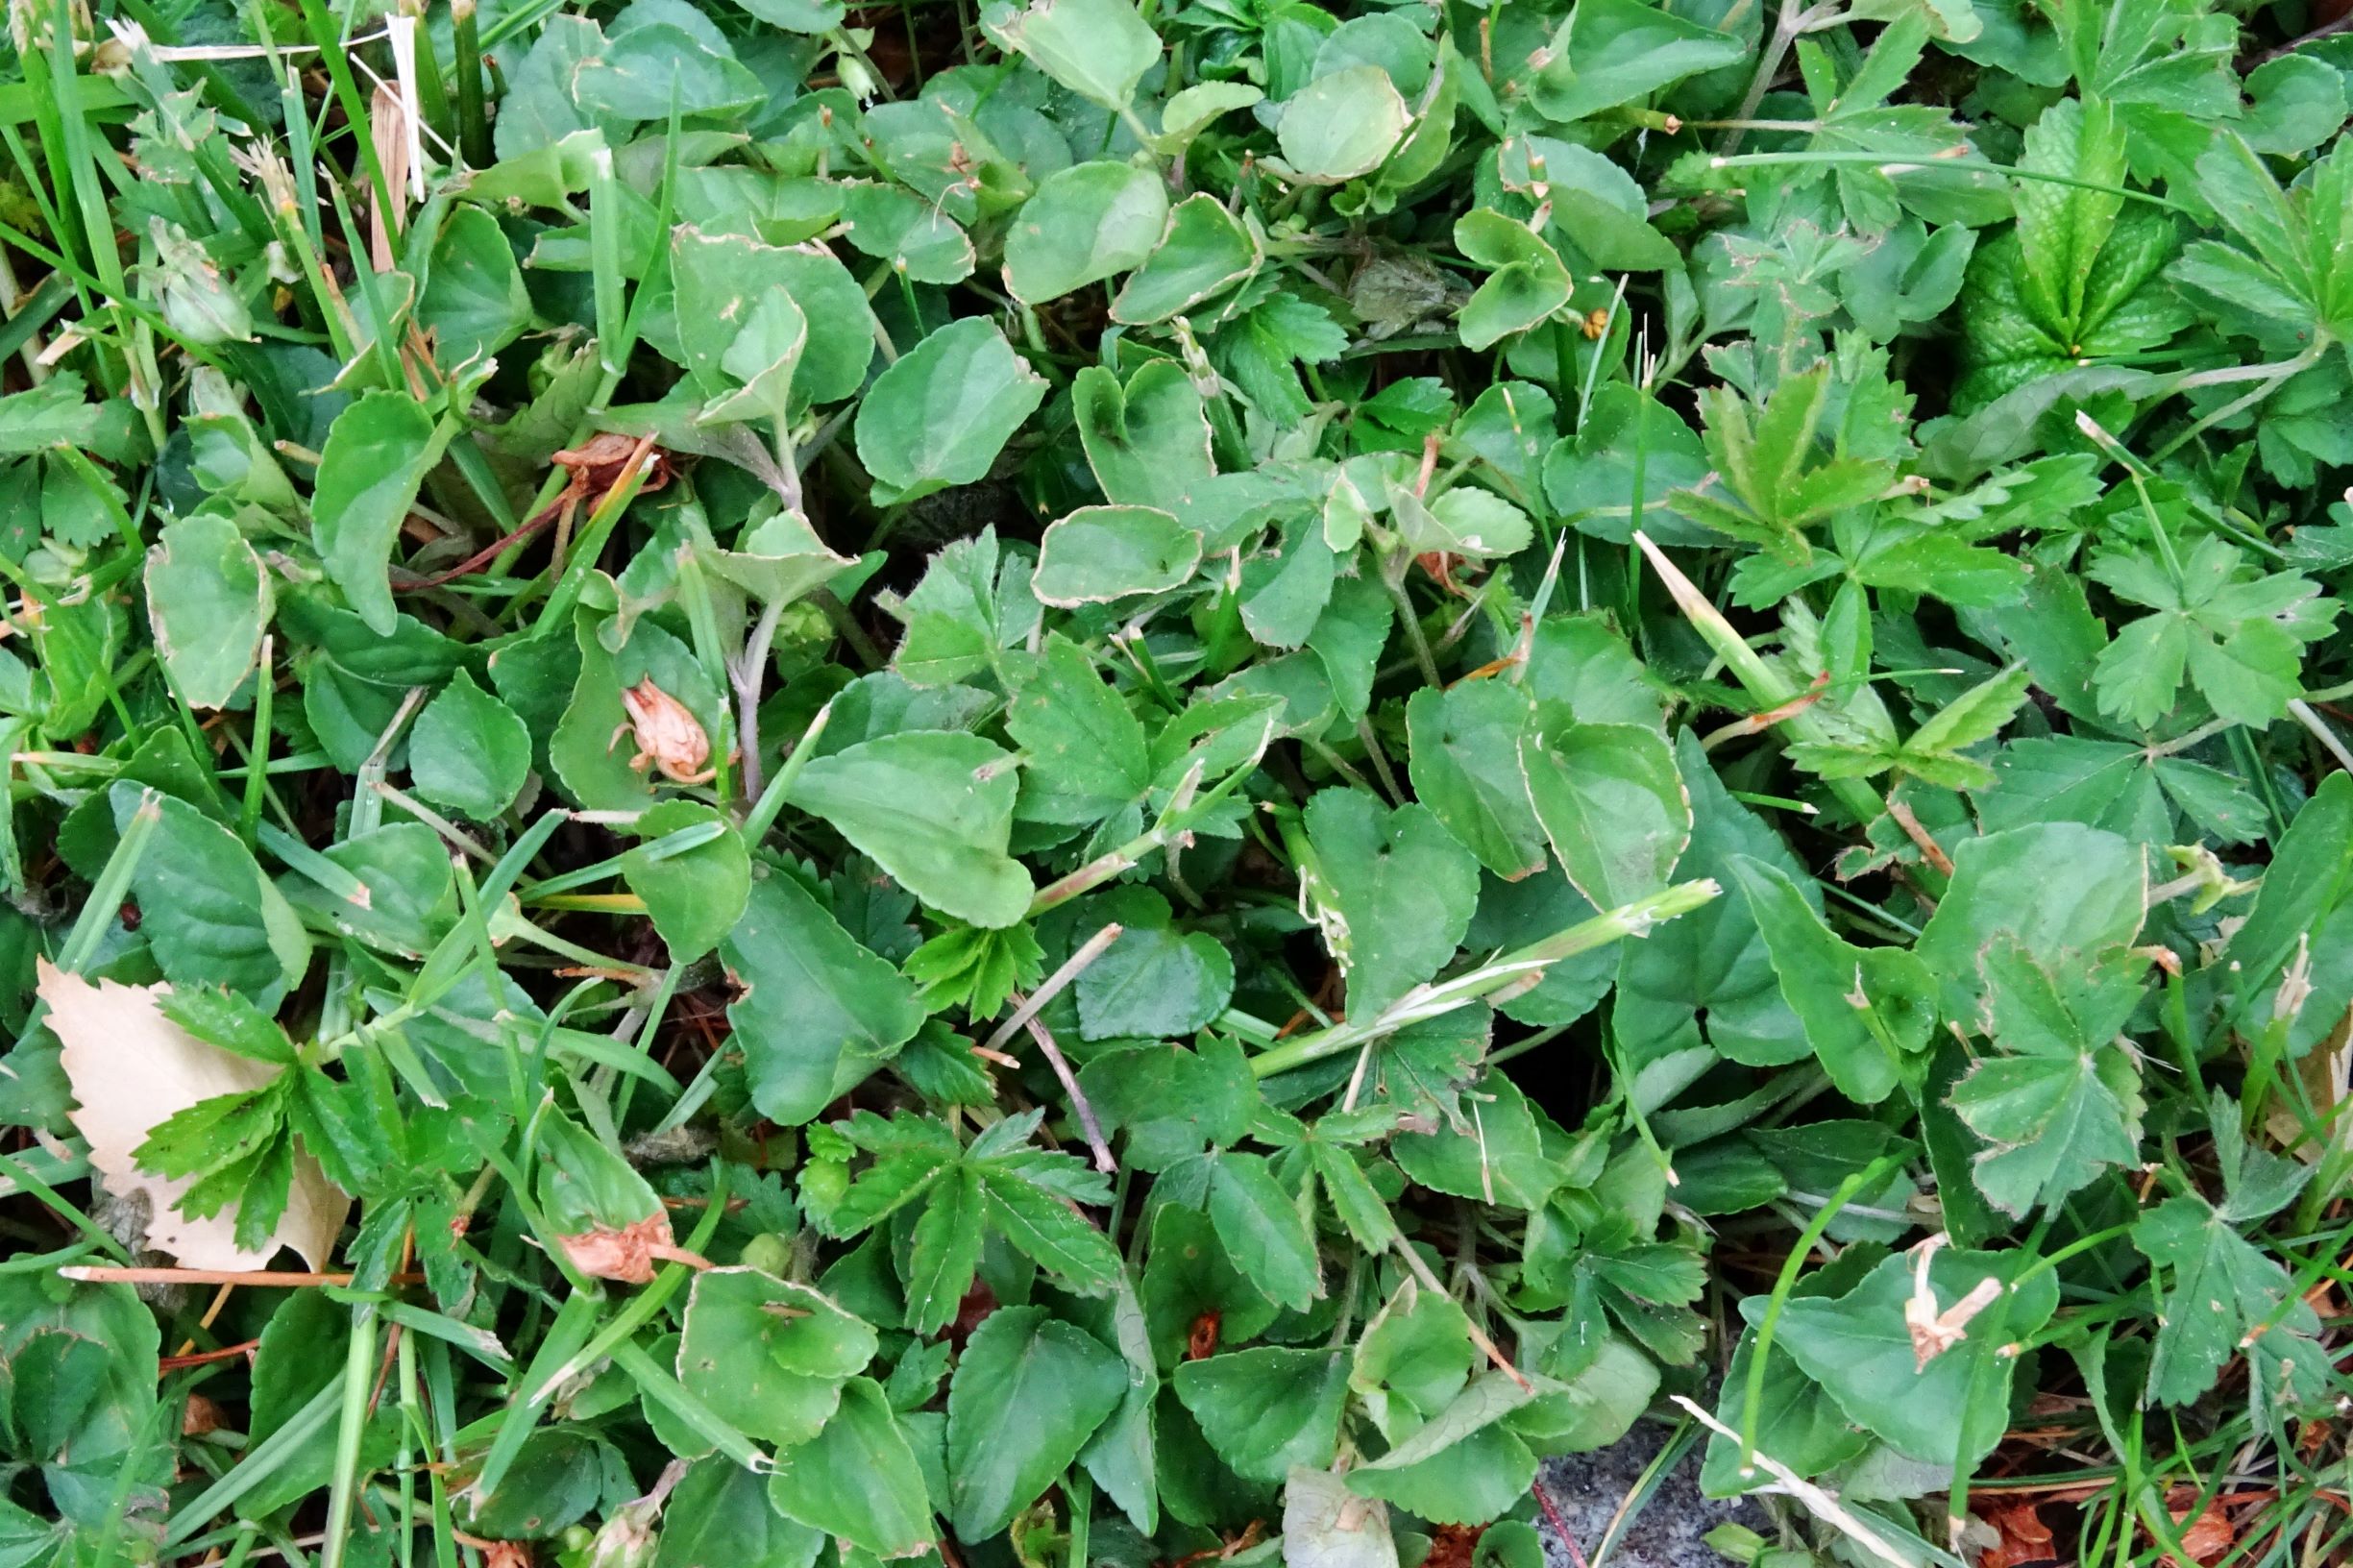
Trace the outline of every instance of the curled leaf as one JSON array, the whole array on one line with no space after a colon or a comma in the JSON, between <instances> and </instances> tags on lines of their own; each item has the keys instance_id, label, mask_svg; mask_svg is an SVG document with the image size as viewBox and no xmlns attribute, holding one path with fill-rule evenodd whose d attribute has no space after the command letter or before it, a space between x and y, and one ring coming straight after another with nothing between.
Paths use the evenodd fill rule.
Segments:
<instances>
[{"instance_id":1,"label":"curled leaf","mask_svg":"<svg viewBox=\"0 0 2353 1568\"><path fill-rule=\"evenodd\" d=\"M1966 1338L1965 1326L2001 1294L2002 1281L1989 1275L1951 1307L1940 1311L1929 1277L1929 1266L1935 1251L1949 1239L1940 1234L1915 1249L1915 1288L1904 1309L1905 1323L1913 1343L1917 1371Z\"/></svg>"}]
</instances>

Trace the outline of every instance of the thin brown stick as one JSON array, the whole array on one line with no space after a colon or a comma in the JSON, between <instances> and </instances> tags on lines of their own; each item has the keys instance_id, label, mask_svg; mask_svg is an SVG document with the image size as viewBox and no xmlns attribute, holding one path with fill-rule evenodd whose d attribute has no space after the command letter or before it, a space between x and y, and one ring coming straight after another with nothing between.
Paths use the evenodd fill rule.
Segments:
<instances>
[{"instance_id":1,"label":"thin brown stick","mask_svg":"<svg viewBox=\"0 0 2353 1568\"><path fill-rule=\"evenodd\" d=\"M1542 1510L1568 1553L1576 1568L1588 1568L1587 1560L1560 1512L1539 1479L1532 1482L1532 1489Z\"/></svg>"},{"instance_id":2,"label":"thin brown stick","mask_svg":"<svg viewBox=\"0 0 2353 1568\"><path fill-rule=\"evenodd\" d=\"M983 1051L999 1051L1057 994L1090 966L1122 933L1122 927L1115 922L1105 925L1071 954L1030 997L1024 999L1017 992L1011 993L1017 1010L983 1041Z\"/></svg>"},{"instance_id":3,"label":"thin brown stick","mask_svg":"<svg viewBox=\"0 0 2353 1568\"><path fill-rule=\"evenodd\" d=\"M172 1371L243 1357L257 1349L260 1341L257 1338L205 1352L185 1352L158 1359L160 1371Z\"/></svg>"},{"instance_id":4,"label":"thin brown stick","mask_svg":"<svg viewBox=\"0 0 2353 1568\"><path fill-rule=\"evenodd\" d=\"M1096 1168L1103 1173L1115 1172L1116 1166L1094 1113L1049 1031L1033 1016L1025 1021L1028 1031L1069 1097L1084 1136L1093 1154Z\"/></svg>"},{"instance_id":5,"label":"thin brown stick","mask_svg":"<svg viewBox=\"0 0 2353 1568\"><path fill-rule=\"evenodd\" d=\"M2320 40L2353 28L2353 12L2333 20L2258 55L2245 68L2271 61L2292 53L2305 44Z\"/></svg>"},{"instance_id":6,"label":"thin brown stick","mask_svg":"<svg viewBox=\"0 0 2353 1568\"><path fill-rule=\"evenodd\" d=\"M1443 1284L1402 1233L1392 1229L1391 1239L1393 1248L1424 1286L1443 1297L1449 1295ZM1498 1369L1502 1371L1524 1390L1532 1387L1528 1380L1486 1334L1474 1322L1469 1321L1466 1314L1465 1326L1474 1343Z\"/></svg>"},{"instance_id":7,"label":"thin brown stick","mask_svg":"<svg viewBox=\"0 0 2353 1568\"><path fill-rule=\"evenodd\" d=\"M580 498L570 484L549 505L514 529L453 568L428 576L393 581L392 588L395 593L417 592L435 587L484 570L509 549L528 539L553 522L561 512L576 505Z\"/></svg>"},{"instance_id":8,"label":"thin brown stick","mask_svg":"<svg viewBox=\"0 0 2353 1568\"><path fill-rule=\"evenodd\" d=\"M1779 705L1731 722L1702 738L1703 750L1711 750L1723 742L1748 735L1760 733L1804 710L1822 698L1826 690L1829 676L1826 671L1818 675L1806 692Z\"/></svg>"},{"instance_id":9,"label":"thin brown stick","mask_svg":"<svg viewBox=\"0 0 2353 1568\"><path fill-rule=\"evenodd\" d=\"M1954 872L1953 862L1936 842L1907 804L1891 792L1885 802L1888 814L1921 851L1924 859L1939 871L1949 878Z\"/></svg>"}]
</instances>

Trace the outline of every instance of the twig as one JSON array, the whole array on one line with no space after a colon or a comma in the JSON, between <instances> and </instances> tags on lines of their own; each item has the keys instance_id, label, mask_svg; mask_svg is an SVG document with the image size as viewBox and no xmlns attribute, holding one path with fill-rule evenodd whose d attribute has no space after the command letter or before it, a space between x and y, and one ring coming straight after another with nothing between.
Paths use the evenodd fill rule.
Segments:
<instances>
[{"instance_id":1,"label":"twig","mask_svg":"<svg viewBox=\"0 0 2353 1568\"><path fill-rule=\"evenodd\" d=\"M1941 873L1948 877L1953 874L1953 863L1925 828L1906 802L1892 793L1885 799L1887 813L1921 851L1924 859Z\"/></svg>"},{"instance_id":2,"label":"twig","mask_svg":"<svg viewBox=\"0 0 2353 1568\"><path fill-rule=\"evenodd\" d=\"M1020 1030L1062 990L1069 984L1104 951L1122 933L1122 927L1115 921L1104 926L1085 943L1026 1000L1017 999L1017 1010L987 1038L982 1048L988 1051L1001 1051L1014 1035Z\"/></svg>"},{"instance_id":3,"label":"twig","mask_svg":"<svg viewBox=\"0 0 2353 1568\"><path fill-rule=\"evenodd\" d=\"M394 593L413 593L439 586L484 570L506 551L541 531L571 507L576 506L579 498L568 487L553 502L511 531L452 568L427 576L412 578L398 578L390 584Z\"/></svg>"},{"instance_id":4,"label":"twig","mask_svg":"<svg viewBox=\"0 0 2353 1568\"><path fill-rule=\"evenodd\" d=\"M1441 1297L1450 1295L1443 1284L1402 1233L1391 1226L1391 1245L1422 1285ZM1529 1381L1483 1330L1465 1314L1465 1327L1474 1343L1498 1369L1502 1371L1523 1389L1531 1389Z\"/></svg>"},{"instance_id":5,"label":"twig","mask_svg":"<svg viewBox=\"0 0 2353 1568\"><path fill-rule=\"evenodd\" d=\"M1811 706L1826 695L1830 677L1826 670L1818 674L1807 690L1787 701L1733 721L1709 733L1701 741L1703 750L1712 751L1722 743L1744 736L1761 733Z\"/></svg>"},{"instance_id":6,"label":"twig","mask_svg":"<svg viewBox=\"0 0 2353 1568\"><path fill-rule=\"evenodd\" d=\"M1092 1152L1096 1168L1107 1175L1117 1168L1094 1113L1065 1058L1045 1026L1033 1016L1025 1020L1027 1029L1068 1096L1084 1136Z\"/></svg>"},{"instance_id":7,"label":"twig","mask_svg":"<svg viewBox=\"0 0 2353 1568\"><path fill-rule=\"evenodd\" d=\"M187 1353L159 1358L159 1368L163 1371L179 1370L245 1356L258 1349L260 1341L257 1338L208 1351Z\"/></svg>"},{"instance_id":8,"label":"twig","mask_svg":"<svg viewBox=\"0 0 2353 1568\"><path fill-rule=\"evenodd\" d=\"M1545 1514L1577 1568L1588 1568L1587 1560L1560 1512L1539 1479L1532 1482L1533 1493Z\"/></svg>"},{"instance_id":9,"label":"twig","mask_svg":"<svg viewBox=\"0 0 2353 1568\"><path fill-rule=\"evenodd\" d=\"M2257 56L2247 68L2292 54L2305 44L2321 40L2353 27L2353 12L2347 13L2285 42Z\"/></svg>"}]
</instances>

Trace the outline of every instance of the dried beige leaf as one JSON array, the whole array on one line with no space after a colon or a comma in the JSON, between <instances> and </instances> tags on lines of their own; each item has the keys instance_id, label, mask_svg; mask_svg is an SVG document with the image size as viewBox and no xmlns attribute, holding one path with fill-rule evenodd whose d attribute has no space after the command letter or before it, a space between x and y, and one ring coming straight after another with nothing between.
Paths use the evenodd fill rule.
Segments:
<instances>
[{"instance_id":1,"label":"dried beige leaf","mask_svg":"<svg viewBox=\"0 0 2353 1568\"><path fill-rule=\"evenodd\" d=\"M1917 1372L1966 1338L1965 1326L2000 1295L2003 1286L1998 1278L1988 1276L1950 1308L1940 1311L1929 1278L1929 1265L1934 1253L1949 1239L1941 1234L1920 1244L1915 1250L1915 1291L1905 1304L1904 1315L1915 1352Z\"/></svg>"},{"instance_id":2,"label":"dried beige leaf","mask_svg":"<svg viewBox=\"0 0 2353 1568\"><path fill-rule=\"evenodd\" d=\"M669 780L692 785L709 782L715 774L708 765L712 747L703 727L688 708L647 677L620 694L628 721L614 731L614 742L633 731L637 748L628 766L641 772L650 763Z\"/></svg>"},{"instance_id":3,"label":"dried beige leaf","mask_svg":"<svg viewBox=\"0 0 2353 1568\"><path fill-rule=\"evenodd\" d=\"M204 1099L261 1088L282 1069L221 1049L187 1033L164 1016L155 1001L169 986L138 987L104 980L93 984L43 962L38 963L37 991L49 1009L47 1023L62 1043L61 1062L78 1104L69 1116L89 1146L89 1159L109 1191L128 1202L146 1201L148 1246L191 1268L259 1269L267 1264L277 1246L257 1253L236 1246L233 1210L201 1220L181 1213L176 1203L190 1182L159 1178L139 1170L132 1155L155 1126ZM287 1205L277 1229L277 1243L296 1250L313 1270L326 1268L351 1202L307 1155L297 1153Z\"/></svg>"}]
</instances>

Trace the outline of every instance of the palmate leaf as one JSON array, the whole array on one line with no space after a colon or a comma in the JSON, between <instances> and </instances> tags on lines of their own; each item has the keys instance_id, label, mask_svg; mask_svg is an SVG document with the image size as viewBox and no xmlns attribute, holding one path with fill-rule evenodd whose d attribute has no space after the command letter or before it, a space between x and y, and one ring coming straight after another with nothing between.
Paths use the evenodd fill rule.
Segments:
<instances>
[{"instance_id":1,"label":"palmate leaf","mask_svg":"<svg viewBox=\"0 0 2353 1568\"><path fill-rule=\"evenodd\" d=\"M2311 1305L2295 1296L2289 1272L2244 1233L2290 1202L2311 1178L2309 1166L2248 1144L2240 1126L2240 1108L2218 1088L2209 1102L2209 1123L2223 1179L2223 1199L2218 1205L2194 1192L2174 1197L2144 1214L2133 1228L2133 1244L2169 1278L2149 1363L2146 1397L2159 1404L2185 1405L2210 1388L2235 1354L2247 1354L2251 1364L2250 1396L2257 1410L2308 1408L2327 1395L2328 1360L2313 1340L2320 1325Z\"/></svg>"},{"instance_id":2,"label":"palmate leaf","mask_svg":"<svg viewBox=\"0 0 2353 1568\"><path fill-rule=\"evenodd\" d=\"M2318 161L2292 190L2283 190L2258 153L2240 136L2224 130L2196 164L2196 187L2243 248L2203 240L2190 247L2170 274L2177 284L2223 311L2233 328L2284 348L2316 348L2353 337L2353 266L2341 254L2349 224L2353 224L2353 162L2341 148Z\"/></svg>"},{"instance_id":3,"label":"palmate leaf","mask_svg":"<svg viewBox=\"0 0 2353 1568\"><path fill-rule=\"evenodd\" d=\"M2029 676L2023 665L2012 667L1958 696L1900 744L1801 743L1791 747L1792 761L1825 777L1869 777L1892 770L1948 789L1982 789L1994 781L1993 769L1965 751L1996 736L2027 700Z\"/></svg>"},{"instance_id":4,"label":"palmate leaf","mask_svg":"<svg viewBox=\"0 0 2353 1568\"><path fill-rule=\"evenodd\" d=\"M1955 395L1964 407L1988 402L2038 377L2161 346L2191 322L2191 310L2156 280L2181 245L2175 220L2161 208L2124 197L2126 135L2116 109L2105 101L2067 99L2048 108L2028 132L2021 168L2080 184L2025 178L2016 183L2017 227L1977 249L1963 292L1968 372Z\"/></svg>"},{"instance_id":5,"label":"palmate leaf","mask_svg":"<svg viewBox=\"0 0 2353 1568\"><path fill-rule=\"evenodd\" d=\"M2056 1205L2109 1167L2132 1164L2138 1154L2143 1109L2138 1071L2114 1039L2142 993L2141 964L2119 952L2091 965L2067 959L2047 968L2005 933L1991 943L1982 961L1988 984L1992 1030L2005 1056L1983 1058L1949 1093L1952 1109L1990 1147L1974 1159L1974 1181L1990 1200L2014 1215Z\"/></svg>"},{"instance_id":6,"label":"palmate leaf","mask_svg":"<svg viewBox=\"0 0 2353 1568\"><path fill-rule=\"evenodd\" d=\"M1675 505L1691 520L1794 562L1805 561L1812 550L1804 529L1846 508L1868 504L1885 491L1896 476L1892 462L1819 453L1815 443L1830 393L1830 366L1826 362L1799 375L1783 378L1760 410L1730 386L1715 386L1701 395L1713 483L1674 492Z\"/></svg>"},{"instance_id":7,"label":"palmate leaf","mask_svg":"<svg viewBox=\"0 0 2353 1568\"><path fill-rule=\"evenodd\" d=\"M2243 567L2243 551L2210 534L2194 545L2177 572L2148 554L2127 550L2105 551L2093 558L2085 574L2123 599L2152 612L2124 625L2096 663L2094 680L2101 712L2149 728L2169 712L2185 679L2204 697L2218 716L2235 723L2263 724L2277 719L2299 691L2304 644L2324 635L2340 608L2338 601L2321 596L2318 584L2295 573L2254 574Z\"/></svg>"},{"instance_id":8,"label":"palmate leaf","mask_svg":"<svg viewBox=\"0 0 2353 1568\"><path fill-rule=\"evenodd\" d=\"M983 1232L994 1233L1075 1291L1092 1295L1111 1290L1122 1276L1117 1250L1073 1206L1106 1204L1111 1194L1106 1179L1071 1155L1036 1148L1027 1141L1042 1120L1042 1109L1001 1118L965 1146L943 1124L905 1111L887 1118L864 1110L836 1126L843 1150L822 1162L829 1172L815 1190L805 1178L802 1187L811 1220L834 1237L854 1237L913 1203L922 1202L905 1266L907 1327L933 1333L952 1319L978 1268ZM843 1174L848 1147L874 1157L853 1180Z\"/></svg>"}]
</instances>

